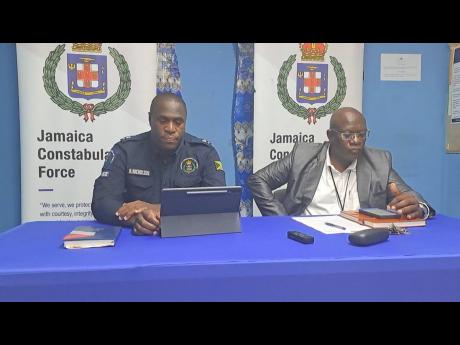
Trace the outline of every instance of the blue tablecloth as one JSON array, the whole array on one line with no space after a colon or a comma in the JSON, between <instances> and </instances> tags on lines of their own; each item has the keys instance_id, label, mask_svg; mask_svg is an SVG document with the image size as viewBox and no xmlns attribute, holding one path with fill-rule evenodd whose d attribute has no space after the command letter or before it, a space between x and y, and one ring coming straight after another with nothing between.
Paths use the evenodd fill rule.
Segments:
<instances>
[{"instance_id":1,"label":"blue tablecloth","mask_svg":"<svg viewBox=\"0 0 460 345\"><path fill-rule=\"evenodd\" d=\"M410 228L410 235L394 235L386 242L367 247L355 247L348 243L348 234L325 235L286 217L264 217L242 218L242 233L171 238L132 236L129 229L123 229L115 247L69 250L62 247L62 237L78 225L96 224L93 222L29 222L0 234L0 300L5 301L426 301L460 301L460 219L439 215L429 221L426 227ZM305 245L287 239L287 230L300 230L315 236L315 244Z\"/></svg>"}]
</instances>

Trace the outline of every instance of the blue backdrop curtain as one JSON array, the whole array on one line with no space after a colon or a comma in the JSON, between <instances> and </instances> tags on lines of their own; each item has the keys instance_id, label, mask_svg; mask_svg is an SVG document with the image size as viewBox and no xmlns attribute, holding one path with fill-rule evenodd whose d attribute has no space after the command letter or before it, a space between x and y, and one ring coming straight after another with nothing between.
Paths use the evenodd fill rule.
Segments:
<instances>
[{"instance_id":1,"label":"blue backdrop curtain","mask_svg":"<svg viewBox=\"0 0 460 345\"><path fill-rule=\"evenodd\" d=\"M177 58L175 50L175 43L158 43L157 46L157 94L168 92L173 93L181 97L181 88L180 75Z\"/></svg>"},{"instance_id":2,"label":"blue backdrop curtain","mask_svg":"<svg viewBox=\"0 0 460 345\"><path fill-rule=\"evenodd\" d=\"M235 184L242 186L243 190L240 205L240 212L241 216L253 216L253 199L252 194L247 186L247 179L253 170L253 112L254 90L254 43L239 43L235 45L237 64L236 79L234 93L232 122L233 134L232 142L235 160ZM180 75L174 43L158 43L157 48L157 59L158 63L157 78L157 94L170 92L181 96L181 88Z\"/></svg>"},{"instance_id":3,"label":"blue backdrop curtain","mask_svg":"<svg viewBox=\"0 0 460 345\"><path fill-rule=\"evenodd\" d=\"M253 121L254 117L253 113L254 93L254 43L239 43L235 45L237 62L236 81L234 95L232 124L233 130L233 148L235 160L235 183L242 186L242 197L240 205L240 212L241 216L253 216L253 199L252 194L247 186L247 180L253 170Z\"/></svg>"}]
</instances>

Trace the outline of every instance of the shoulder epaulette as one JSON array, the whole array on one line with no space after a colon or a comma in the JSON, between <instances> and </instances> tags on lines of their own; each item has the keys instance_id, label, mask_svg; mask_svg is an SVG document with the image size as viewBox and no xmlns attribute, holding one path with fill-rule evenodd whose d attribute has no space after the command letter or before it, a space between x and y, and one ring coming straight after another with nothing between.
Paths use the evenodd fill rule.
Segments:
<instances>
[{"instance_id":1,"label":"shoulder epaulette","mask_svg":"<svg viewBox=\"0 0 460 345\"><path fill-rule=\"evenodd\" d=\"M148 132L144 133L142 133L137 135L127 136L121 139L120 142L135 141L144 140L145 138L148 134Z\"/></svg>"},{"instance_id":2,"label":"shoulder epaulette","mask_svg":"<svg viewBox=\"0 0 460 345\"><path fill-rule=\"evenodd\" d=\"M193 140L189 141L193 144L199 144L207 146L212 146L211 142L207 141L209 140L199 138L195 138L195 140Z\"/></svg>"},{"instance_id":3,"label":"shoulder epaulette","mask_svg":"<svg viewBox=\"0 0 460 345\"><path fill-rule=\"evenodd\" d=\"M186 140L187 138L187 141L193 144L200 144L208 146L212 146L211 142L205 139L199 138L192 135L187 135Z\"/></svg>"}]
</instances>

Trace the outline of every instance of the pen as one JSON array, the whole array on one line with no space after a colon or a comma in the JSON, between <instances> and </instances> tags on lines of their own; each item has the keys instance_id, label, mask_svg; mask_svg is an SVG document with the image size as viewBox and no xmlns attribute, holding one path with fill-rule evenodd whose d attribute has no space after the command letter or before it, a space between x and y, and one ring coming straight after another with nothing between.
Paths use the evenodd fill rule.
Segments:
<instances>
[{"instance_id":1,"label":"pen","mask_svg":"<svg viewBox=\"0 0 460 345\"><path fill-rule=\"evenodd\" d=\"M346 228L345 227L334 224L327 222L325 222L326 225L337 228L342 230L346 230Z\"/></svg>"}]
</instances>

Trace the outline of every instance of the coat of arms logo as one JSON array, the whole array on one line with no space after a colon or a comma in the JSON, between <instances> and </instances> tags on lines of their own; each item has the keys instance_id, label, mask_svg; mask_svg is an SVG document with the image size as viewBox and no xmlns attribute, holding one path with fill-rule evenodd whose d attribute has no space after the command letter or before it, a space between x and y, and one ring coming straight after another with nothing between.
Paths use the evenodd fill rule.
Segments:
<instances>
[{"instance_id":1,"label":"coat of arms logo","mask_svg":"<svg viewBox=\"0 0 460 345\"><path fill-rule=\"evenodd\" d=\"M95 117L117 109L126 101L131 89L131 81L129 67L124 57L115 48L109 47L109 52L113 59L119 73L120 83L116 92L106 100L96 104L88 103L81 104L71 98L82 98L87 100L94 99L106 99L108 94L107 56L101 54L102 50L102 44L98 43L74 43L71 50L81 54L67 53L67 85L68 97L61 91L60 91L55 79L56 69L61 57L65 50L65 44L59 45L50 53L46 60L43 70L43 77L44 87L51 100L62 109L83 117L85 122L89 120L94 121Z\"/></svg>"},{"instance_id":2,"label":"coat of arms logo","mask_svg":"<svg viewBox=\"0 0 460 345\"><path fill-rule=\"evenodd\" d=\"M198 169L198 163L196 159L194 158L186 158L183 160L182 161L180 166L182 171L187 174L191 174L192 173Z\"/></svg>"},{"instance_id":3,"label":"coat of arms logo","mask_svg":"<svg viewBox=\"0 0 460 345\"><path fill-rule=\"evenodd\" d=\"M291 55L282 65L279 72L277 87L278 97L284 108L293 114L307 120L308 124L316 124L317 120L322 117L331 114L339 108L345 97L347 87L345 73L340 62L334 57L330 55L330 60L337 78L337 89L333 98L327 102L328 92L328 64L324 63L324 57L329 46L325 43L299 43L302 62L297 63L297 75L295 95L296 95L296 102L291 98L288 92L287 85L288 76L292 69L293 65L296 60L296 55ZM311 104L326 103L318 108L311 107L307 108L298 103L306 103ZM316 63L306 63L302 61L312 61Z\"/></svg>"}]
</instances>

